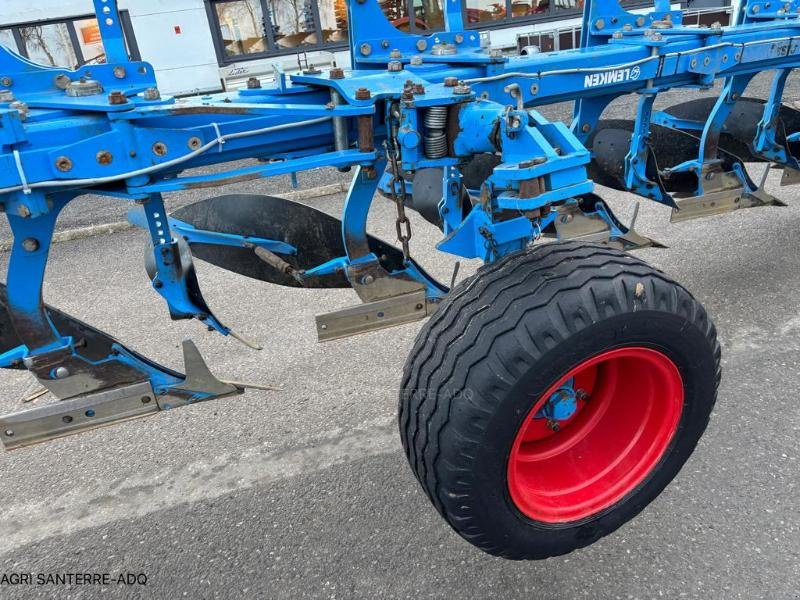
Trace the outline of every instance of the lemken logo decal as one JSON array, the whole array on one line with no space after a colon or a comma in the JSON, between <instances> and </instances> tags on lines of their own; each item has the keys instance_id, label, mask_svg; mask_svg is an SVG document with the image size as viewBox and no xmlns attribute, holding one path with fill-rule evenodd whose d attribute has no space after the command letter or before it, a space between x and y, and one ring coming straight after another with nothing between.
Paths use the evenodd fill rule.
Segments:
<instances>
[{"instance_id":1,"label":"lemken logo decal","mask_svg":"<svg viewBox=\"0 0 800 600\"><path fill-rule=\"evenodd\" d=\"M602 72L586 75L584 81L584 88L588 88L615 83L622 83L628 81L634 81L638 79L641 73L639 65L632 68L625 68Z\"/></svg>"}]
</instances>

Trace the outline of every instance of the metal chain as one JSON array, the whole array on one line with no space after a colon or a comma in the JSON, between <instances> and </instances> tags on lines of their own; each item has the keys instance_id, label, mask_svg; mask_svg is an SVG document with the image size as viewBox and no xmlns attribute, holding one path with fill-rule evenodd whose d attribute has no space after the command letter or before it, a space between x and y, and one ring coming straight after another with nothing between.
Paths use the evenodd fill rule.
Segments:
<instances>
[{"instance_id":1,"label":"metal chain","mask_svg":"<svg viewBox=\"0 0 800 600\"><path fill-rule=\"evenodd\" d=\"M406 196L406 192L405 179L400 175L399 160L399 146L396 134L393 129L391 141L391 150L388 143L384 141L384 146L387 155L390 161L393 176L390 183L392 199L395 203L397 212L396 227L397 239L401 244L405 263L410 259L410 249L409 242L412 236L411 225L409 220L405 212L404 200ZM398 182L400 189L400 193L398 196L397 187Z\"/></svg>"}]
</instances>

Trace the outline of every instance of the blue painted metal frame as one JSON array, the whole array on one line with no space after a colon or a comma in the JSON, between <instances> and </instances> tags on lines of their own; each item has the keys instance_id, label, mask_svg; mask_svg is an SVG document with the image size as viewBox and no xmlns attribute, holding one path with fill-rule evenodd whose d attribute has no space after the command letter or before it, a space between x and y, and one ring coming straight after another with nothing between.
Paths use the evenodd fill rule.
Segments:
<instances>
[{"instance_id":1,"label":"blue painted metal frame","mask_svg":"<svg viewBox=\"0 0 800 600\"><path fill-rule=\"evenodd\" d=\"M637 121L624 167L625 183L632 192L670 205L672 199L644 173L650 122L701 131L699 155L678 168L701 171L715 160L717 139L730 108L754 74L767 69L778 70L752 147L766 159L797 169L797 160L776 144L775 119L788 73L800 63L800 0L782 3L754 0L737 3L731 27L688 28L666 0L659 0L650 14L629 14L613 0L586 0L580 49L509 58L481 46L478 31L462 31L461 1L445 0L445 32L423 35L403 34L390 25L375 0L349 2L352 69L344 73L308 71L290 76L280 72L274 85L180 100L159 96L153 69L147 62L128 62L115 0L93 0L109 63L71 71L36 65L0 47L0 69L9 84L0 107L0 201L8 217L14 239L7 278L9 315L24 344L0 357L0 365L67 346L80 353L51 323L42 304L42 281L55 222L62 207L79 194L94 193L143 202L144 216L135 217L151 234L157 275L153 287L164 297L173 316L191 316L223 334L229 333L193 290L177 238L227 245L255 244L277 253L291 254L296 250L285 242L202 231L168 217L161 194L301 171L322 166L356 167L341 219L346 254L309 269L308 274L329 273L379 261L366 244L367 216L387 160L382 146L396 134L403 171L441 166L443 239L437 248L462 256L490 261L534 241L555 219L554 206L575 203L594 188L585 171L591 157L585 146L607 104L623 94L638 93ZM707 87L717 78L725 78L724 92L704 124L684 123L652 111L658 92L676 87ZM466 216L460 207L462 167L475 154L496 153L502 160L475 195L481 196ZM434 107L448 107L448 156L426 157L423 144L424 112ZM134 364L159 390L180 383L175 374L119 348L116 359ZM573 126L549 122L531 108L566 100L575 101ZM433 301L447 292L410 260L392 276L420 281ZM265 161L221 172L181 174L189 169L250 158ZM607 222L613 235L623 235L612 216L601 206L594 212ZM335 124L344 124L345 144L335 135ZM373 145L356 142L367 128ZM744 188L749 185L745 172L738 173Z\"/></svg>"}]
</instances>

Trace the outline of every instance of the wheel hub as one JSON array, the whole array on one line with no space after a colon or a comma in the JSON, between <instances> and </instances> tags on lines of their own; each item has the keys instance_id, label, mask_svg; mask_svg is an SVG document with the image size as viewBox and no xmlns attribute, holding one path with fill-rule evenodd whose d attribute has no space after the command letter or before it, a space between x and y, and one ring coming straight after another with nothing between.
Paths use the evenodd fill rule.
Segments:
<instances>
[{"instance_id":1,"label":"wheel hub","mask_svg":"<svg viewBox=\"0 0 800 600\"><path fill-rule=\"evenodd\" d=\"M683 403L683 383L677 367L665 354L649 348L632 347L607 351L588 359L567 373L540 397L518 431L508 462L508 485L511 498L522 513L534 520L555 523L569 522L588 518L615 504L639 486L653 470L667 451L680 419Z\"/></svg>"}]
</instances>

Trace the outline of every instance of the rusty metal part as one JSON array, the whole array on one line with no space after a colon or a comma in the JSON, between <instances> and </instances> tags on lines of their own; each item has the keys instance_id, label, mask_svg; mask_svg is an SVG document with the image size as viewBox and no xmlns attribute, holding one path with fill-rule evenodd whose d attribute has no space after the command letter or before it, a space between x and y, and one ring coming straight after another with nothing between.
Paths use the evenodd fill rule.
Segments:
<instances>
[{"instance_id":1,"label":"rusty metal part","mask_svg":"<svg viewBox=\"0 0 800 600\"><path fill-rule=\"evenodd\" d=\"M359 115L357 119L358 141L358 147L361 152L372 152L374 149L374 123L372 115Z\"/></svg>"},{"instance_id":2,"label":"rusty metal part","mask_svg":"<svg viewBox=\"0 0 800 600\"><path fill-rule=\"evenodd\" d=\"M126 96L120 91L113 91L108 95L108 100L109 104L114 105L119 105L126 104L128 101Z\"/></svg>"}]
</instances>

